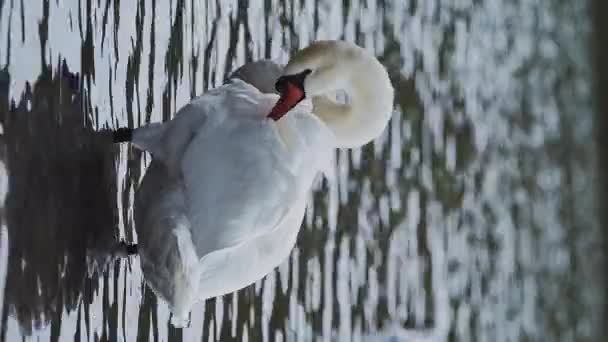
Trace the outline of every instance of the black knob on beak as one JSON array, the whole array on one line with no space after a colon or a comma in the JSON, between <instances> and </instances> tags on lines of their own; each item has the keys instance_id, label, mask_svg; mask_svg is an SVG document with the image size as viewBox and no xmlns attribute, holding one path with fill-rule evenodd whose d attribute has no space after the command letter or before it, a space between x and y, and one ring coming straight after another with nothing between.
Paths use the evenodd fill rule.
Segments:
<instances>
[{"instance_id":1,"label":"black knob on beak","mask_svg":"<svg viewBox=\"0 0 608 342\"><path fill-rule=\"evenodd\" d=\"M281 94L285 91L288 80L286 76L282 76L278 78L275 84L275 88L279 94Z\"/></svg>"}]
</instances>

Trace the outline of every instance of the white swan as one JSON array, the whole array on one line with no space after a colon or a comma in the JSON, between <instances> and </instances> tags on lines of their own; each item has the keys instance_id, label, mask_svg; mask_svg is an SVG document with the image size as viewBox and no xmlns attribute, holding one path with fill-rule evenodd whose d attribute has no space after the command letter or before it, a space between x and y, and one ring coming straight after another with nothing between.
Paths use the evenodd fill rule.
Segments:
<instances>
[{"instance_id":1,"label":"white swan","mask_svg":"<svg viewBox=\"0 0 608 342\"><path fill-rule=\"evenodd\" d=\"M392 114L393 90L386 71L372 54L354 44L338 41L319 41L300 51L290 61L275 84L282 96L262 93L253 86L239 79L235 79L194 99L179 111L172 121L151 124L131 131L120 128L115 134L115 141L131 141L135 146L152 154L153 160L137 192L135 202L135 220L141 263L145 278L154 291L168 302L173 314L172 323L178 326L184 324L195 301L225 294L243 288L261 278L287 258L294 245L304 214L307 194L317 173L330 158L333 148L362 146L382 133ZM345 90L350 100L350 104L338 104L323 95L338 89ZM250 79L251 73L243 68L241 78Z\"/></svg>"}]
</instances>

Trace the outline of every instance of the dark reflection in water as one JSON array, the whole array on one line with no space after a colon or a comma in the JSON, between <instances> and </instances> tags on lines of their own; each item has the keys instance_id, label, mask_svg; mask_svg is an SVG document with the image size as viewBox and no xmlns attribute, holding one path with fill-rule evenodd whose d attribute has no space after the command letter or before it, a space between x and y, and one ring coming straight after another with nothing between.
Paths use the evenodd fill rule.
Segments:
<instances>
[{"instance_id":1,"label":"dark reflection in water","mask_svg":"<svg viewBox=\"0 0 608 342\"><path fill-rule=\"evenodd\" d=\"M4 217L10 239L4 304L2 318L2 337L6 337L7 318L10 314L18 320L24 332L28 333L51 322L51 336L58 336L65 311L73 311L82 306L87 316L94 292L99 290L98 277L111 256L117 241L116 175L115 170L116 149L108 143L108 137L94 131L88 117L82 113L83 106L78 78L65 66L53 70L47 67L31 86L27 84L24 92L17 102L8 99L7 84L11 75L3 70L2 104L10 106L8 112L2 111L0 119L4 129L2 144L5 162L10 170L9 191L4 210Z\"/></svg>"},{"instance_id":2,"label":"dark reflection in water","mask_svg":"<svg viewBox=\"0 0 608 342\"><path fill-rule=\"evenodd\" d=\"M2 216L9 247L7 260L0 260L0 278L6 275L1 322L2 340L11 341L27 336L42 340L148 340L193 341L226 340L503 341L588 341L598 335L603 288L596 270L601 252L595 208L595 147L589 140L592 125L586 1L390 1L176 0L28 2L0 0L0 113L4 134L0 151L8 169L9 193ZM193 309L191 329L171 329L167 307L144 286L138 259L111 262L117 240L135 241L131 206L134 192L149 160L125 146L109 146L103 127L135 126L168 119L192 97L222 83L227 74L250 59L271 58L285 63L289 54L316 38L353 40L376 53L389 70L396 92L396 110L386 134L362 150L336 152L336 168L311 196L306 219L291 258L263 280L239 292L207 301Z\"/></svg>"}]
</instances>

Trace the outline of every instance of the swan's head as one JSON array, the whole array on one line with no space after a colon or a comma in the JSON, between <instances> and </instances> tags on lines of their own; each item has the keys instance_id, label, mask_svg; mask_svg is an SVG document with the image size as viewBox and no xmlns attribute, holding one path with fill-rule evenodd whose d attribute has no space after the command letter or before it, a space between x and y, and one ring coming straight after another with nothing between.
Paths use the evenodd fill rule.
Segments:
<instances>
[{"instance_id":1,"label":"swan's head","mask_svg":"<svg viewBox=\"0 0 608 342\"><path fill-rule=\"evenodd\" d=\"M279 119L300 102L306 98L318 95L330 89L334 82L339 75L339 64L331 58L337 45L343 42L329 41L318 41L299 51L290 59L283 72L282 76L278 78L275 84L276 89L280 95L280 99L272 110L269 116L275 120ZM319 81L325 79L323 83ZM326 81L330 81L329 85Z\"/></svg>"},{"instance_id":2,"label":"swan's head","mask_svg":"<svg viewBox=\"0 0 608 342\"><path fill-rule=\"evenodd\" d=\"M370 52L354 44L342 41L318 41L299 51L293 56L276 82L275 86L281 97L268 116L277 121L305 98L311 98L313 103L313 112L335 133L339 147L354 147L363 145L382 133L392 114L394 92L385 68ZM341 89L347 93L350 103L346 104L337 103L324 96Z\"/></svg>"}]
</instances>

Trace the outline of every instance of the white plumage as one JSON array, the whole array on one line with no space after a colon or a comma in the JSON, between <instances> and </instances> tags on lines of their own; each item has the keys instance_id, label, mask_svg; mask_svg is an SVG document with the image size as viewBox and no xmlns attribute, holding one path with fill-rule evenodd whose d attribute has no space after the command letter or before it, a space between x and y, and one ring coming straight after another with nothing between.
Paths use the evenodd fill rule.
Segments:
<instances>
[{"instance_id":1,"label":"white plumage","mask_svg":"<svg viewBox=\"0 0 608 342\"><path fill-rule=\"evenodd\" d=\"M386 127L392 106L393 90L385 70L372 55L357 46L342 42L318 42L296 55L285 68L287 74L313 68L302 87L308 96L277 121L266 117L280 97L274 94L265 94L243 80L235 79L194 99L177 113L173 120L141 127L133 131L132 144L153 154L153 159L137 192L135 200L135 221L142 267L145 279L157 294L168 302L173 314L173 325L180 326L185 323L192 306L196 301L225 294L242 288L261 278L286 259L293 247L304 215L307 196L316 175L327 166L335 146L359 146L374 138ZM278 74L269 78L269 73L280 69L267 62L258 63L257 68L242 68L238 73L266 92ZM332 103L320 93L339 87L348 91L352 101L350 105Z\"/></svg>"},{"instance_id":2,"label":"white plumage","mask_svg":"<svg viewBox=\"0 0 608 342\"><path fill-rule=\"evenodd\" d=\"M224 294L245 287L268 273L286 258L294 245L304 213L307 193L317 173L329 159L332 146L332 132L315 116L310 114L310 102L303 101L278 122L265 117L278 99L277 95L260 93L256 88L236 78L231 82L202 95L178 112L174 120L162 125L155 124L136 130L132 142L140 148L151 152L154 158L136 195L135 216L143 271L152 288L170 303L177 322L184 319L194 301Z\"/></svg>"}]
</instances>

